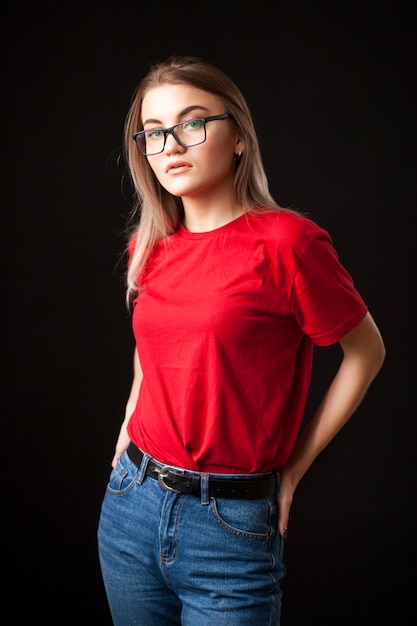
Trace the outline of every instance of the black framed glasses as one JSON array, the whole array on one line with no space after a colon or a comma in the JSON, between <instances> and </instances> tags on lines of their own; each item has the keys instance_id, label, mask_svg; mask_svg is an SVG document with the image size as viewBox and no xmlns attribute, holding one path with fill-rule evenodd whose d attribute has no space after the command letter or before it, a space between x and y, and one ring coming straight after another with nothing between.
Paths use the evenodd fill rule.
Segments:
<instances>
[{"instance_id":1,"label":"black framed glasses","mask_svg":"<svg viewBox=\"0 0 417 626\"><path fill-rule=\"evenodd\" d=\"M215 120L222 120L232 117L227 113L219 115L211 116L203 118L196 118L184 121L165 129L156 128L137 132L132 135L141 153L146 156L156 155L160 153L164 150L168 133L172 135L180 146L185 147L190 147L198 145L202 143L206 140L206 123Z\"/></svg>"}]
</instances>

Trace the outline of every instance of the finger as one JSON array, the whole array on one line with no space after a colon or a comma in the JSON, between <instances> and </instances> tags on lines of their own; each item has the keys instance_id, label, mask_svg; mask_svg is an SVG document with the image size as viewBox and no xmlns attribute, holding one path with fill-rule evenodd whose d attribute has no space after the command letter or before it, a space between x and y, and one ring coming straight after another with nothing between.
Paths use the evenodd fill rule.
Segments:
<instances>
[{"instance_id":1,"label":"finger","mask_svg":"<svg viewBox=\"0 0 417 626\"><path fill-rule=\"evenodd\" d=\"M288 522L283 522L278 525L278 529L280 534L283 538L287 538L288 530Z\"/></svg>"}]
</instances>

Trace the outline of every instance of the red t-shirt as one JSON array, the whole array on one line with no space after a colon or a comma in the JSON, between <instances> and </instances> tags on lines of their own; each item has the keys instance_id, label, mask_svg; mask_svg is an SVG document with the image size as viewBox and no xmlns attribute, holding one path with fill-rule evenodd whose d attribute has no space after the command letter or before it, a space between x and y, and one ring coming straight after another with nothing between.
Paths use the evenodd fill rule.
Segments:
<instances>
[{"instance_id":1,"label":"red t-shirt","mask_svg":"<svg viewBox=\"0 0 417 626\"><path fill-rule=\"evenodd\" d=\"M360 322L367 312L367 307L355 288L350 275L340 263L329 234L309 219L288 211L259 214L245 214L217 230L193 234L180 225L176 233L160 242L155 248L145 275L145 287L134 302L133 327L143 373L143 378L136 408L129 422L128 431L131 438L139 447L161 462L198 471L218 473L243 473L266 472L284 465L293 448L300 429L310 384L313 344L324 346L335 343Z\"/></svg>"}]
</instances>

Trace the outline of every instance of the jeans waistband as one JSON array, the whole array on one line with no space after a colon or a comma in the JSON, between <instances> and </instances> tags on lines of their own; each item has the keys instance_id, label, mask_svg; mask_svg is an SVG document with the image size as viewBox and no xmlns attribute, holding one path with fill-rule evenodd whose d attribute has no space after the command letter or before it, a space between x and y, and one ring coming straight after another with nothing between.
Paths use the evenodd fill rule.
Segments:
<instances>
[{"instance_id":1,"label":"jeans waistband","mask_svg":"<svg viewBox=\"0 0 417 626\"><path fill-rule=\"evenodd\" d=\"M279 485L279 474L274 472L253 476L249 474L243 478L230 478L220 477L213 474L208 474L208 487L210 497L241 499L253 499L269 497L277 494ZM149 457L146 471L146 475L158 481L165 490L185 494L200 496L201 492L201 473L165 465ZM145 454L132 442L128 445L127 454L133 463L139 467Z\"/></svg>"}]
</instances>

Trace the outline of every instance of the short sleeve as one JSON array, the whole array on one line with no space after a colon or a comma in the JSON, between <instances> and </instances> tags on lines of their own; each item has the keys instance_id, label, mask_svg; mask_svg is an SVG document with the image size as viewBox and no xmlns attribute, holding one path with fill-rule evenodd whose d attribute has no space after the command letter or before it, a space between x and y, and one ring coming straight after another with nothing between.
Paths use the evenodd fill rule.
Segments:
<instances>
[{"instance_id":1,"label":"short sleeve","mask_svg":"<svg viewBox=\"0 0 417 626\"><path fill-rule=\"evenodd\" d=\"M321 235L314 239L299 261L292 288L291 299L291 309L303 331L318 345L323 346L330 345L339 341L346 334L355 328L367 313L368 307L355 287L352 277L340 261L330 237L324 231Z\"/></svg>"}]
</instances>

